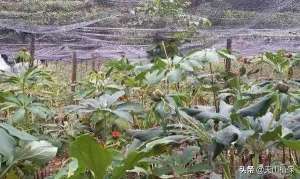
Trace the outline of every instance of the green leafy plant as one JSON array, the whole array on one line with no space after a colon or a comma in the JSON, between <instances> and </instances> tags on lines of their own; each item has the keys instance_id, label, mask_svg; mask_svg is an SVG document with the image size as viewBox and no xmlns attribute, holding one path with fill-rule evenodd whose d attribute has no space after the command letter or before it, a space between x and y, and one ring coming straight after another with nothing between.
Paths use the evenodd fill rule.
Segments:
<instances>
[{"instance_id":1,"label":"green leafy plant","mask_svg":"<svg viewBox=\"0 0 300 179\"><path fill-rule=\"evenodd\" d=\"M68 106L67 105L66 110L70 112L85 113L91 113L96 115L97 114L102 112L106 113L106 112L112 115L114 115L122 119L124 119L128 122L132 122L133 120L132 114L129 112L134 111L141 111L141 108L138 103L131 103L123 102L119 101L119 98L125 95L125 91L119 91L111 95L107 94L103 94L103 95L95 99L85 99L79 102L79 105L74 105Z\"/></svg>"},{"instance_id":2,"label":"green leafy plant","mask_svg":"<svg viewBox=\"0 0 300 179\"><path fill-rule=\"evenodd\" d=\"M158 155L164 152L163 148L160 147L158 148L153 147L146 150L135 151L128 153L125 157L120 159L115 151L105 148L101 145L94 139L90 136L86 135L82 135L75 140L70 146L70 150L71 156L74 160L64 169L59 172L55 178L57 179L64 178L85 178L89 176L93 178L100 179L104 178L119 179L125 176L127 171L133 169L142 159L153 156ZM114 167L111 169L109 168Z\"/></svg>"},{"instance_id":3,"label":"green leafy plant","mask_svg":"<svg viewBox=\"0 0 300 179\"><path fill-rule=\"evenodd\" d=\"M30 161L34 162L43 163L47 162L55 156L58 148L52 146L49 142L45 141L40 141L36 138L27 133L21 131L5 123L0 123L0 136L1 140L0 151L1 156L0 161L1 161L0 174L0 178L3 178L12 168L16 167L21 163L26 161Z\"/></svg>"},{"instance_id":4,"label":"green leafy plant","mask_svg":"<svg viewBox=\"0 0 300 179\"><path fill-rule=\"evenodd\" d=\"M19 74L4 74L1 78L1 82L5 84L11 85L13 88L10 90L17 92L15 93L32 94L33 90L37 88L42 88L46 89L51 86L50 85L52 80L50 73L44 70L43 70L36 67L34 68L30 68L27 70Z\"/></svg>"},{"instance_id":5,"label":"green leafy plant","mask_svg":"<svg viewBox=\"0 0 300 179\"><path fill-rule=\"evenodd\" d=\"M100 124L106 129L109 121L116 124L123 126L133 122L133 112L140 112L144 109L137 103L119 101L119 99L126 94L124 91L119 91L112 94L104 94L97 98L93 99L84 99L80 101L78 105L72 105L65 108L67 112L83 114L91 114L91 120L94 125ZM107 130L105 131L104 135L107 135Z\"/></svg>"},{"instance_id":6,"label":"green leafy plant","mask_svg":"<svg viewBox=\"0 0 300 179\"><path fill-rule=\"evenodd\" d=\"M200 69L203 69L204 66L208 64L217 62L224 57L229 57L235 60L235 57L222 51L217 51L213 49L206 50L202 50L193 52L188 55L184 57L175 56L174 58L158 59L153 65L136 66L135 70L139 78L143 76L146 84L150 85L154 85L164 80L165 80L171 83L176 83L182 80L186 77L188 73L193 73Z\"/></svg>"},{"instance_id":7,"label":"green leafy plant","mask_svg":"<svg viewBox=\"0 0 300 179\"><path fill-rule=\"evenodd\" d=\"M211 170L210 166L208 164L202 163L200 163L199 159L198 162L196 156L200 151L199 147L193 146L189 146L180 151L176 152L176 151L171 153L173 154L169 155L162 155L151 160L155 167L152 172L157 176L162 178L165 177L182 177L197 173L204 172Z\"/></svg>"},{"instance_id":8,"label":"green leafy plant","mask_svg":"<svg viewBox=\"0 0 300 179\"><path fill-rule=\"evenodd\" d=\"M114 92L125 89L122 86L114 83L113 80L109 79L108 76L111 75L111 71L106 74L99 72L91 72L87 77L87 78L79 83L80 84L80 88L77 92L75 98L80 100L81 99L88 98L97 97L101 96L102 93L107 92Z\"/></svg>"},{"instance_id":9,"label":"green leafy plant","mask_svg":"<svg viewBox=\"0 0 300 179\"><path fill-rule=\"evenodd\" d=\"M11 116L11 121L15 123L25 119L28 120L30 119L31 115L42 119L47 119L52 113L50 109L45 105L44 104L39 102L33 97L28 96L23 94L20 94L16 96L12 95L6 96L4 98L4 102L0 104L0 107L2 111L8 110L13 111L14 111L12 117ZM32 120L34 120L33 117Z\"/></svg>"},{"instance_id":10,"label":"green leafy plant","mask_svg":"<svg viewBox=\"0 0 300 179\"><path fill-rule=\"evenodd\" d=\"M273 71L278 75L274 77L276 77L279 75L280 78L290 79L293 75L293 68L300 63L300 59L297 54L289 54L282 50L283 51L279 51L276 53L266 52L261 58L261 62L269 64L273 69Z\"/></svg>"}]
</instances>

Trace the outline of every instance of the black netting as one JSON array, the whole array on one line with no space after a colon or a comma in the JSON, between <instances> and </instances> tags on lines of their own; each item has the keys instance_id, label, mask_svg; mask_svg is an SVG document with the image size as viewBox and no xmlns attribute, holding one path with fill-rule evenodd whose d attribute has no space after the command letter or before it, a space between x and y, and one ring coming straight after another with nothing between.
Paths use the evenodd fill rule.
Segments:
<instances>
[{"instance_id":1,"label":"black netting","mask_svg":"<svg viewBox=\"0 0 300 179\"><path fill-rule=\"evenodd\" d=\"M189 30L186 21L197 21L203 17L209 19L212 23L212 27L197 27L192 36L186 37L186 41L182 44L181 49L187 51L197 48L214 47L223 49L227 38L232 38L234 51L243 55L253 55L265 51L274 51L280 49L286 49L292 51L300 51L300 0L294 0L190 0L189 4L180 11L171 12L170 16L151 16L141 12L147 8L154 1L130 0L123 1L119 0L69 0L65 1L53 0L40 1L28 0L19 1L15 0L1 0L0 5L0 53L6 53L12 58L21 47L28 47L31 37L35 35L36 45L36 57L40 59L57 60L63 60L70 59L73 51L76 51L80 59L86 59L97 57L105 59L112 58L117 58L125 54L128 58L143 59L147 57L146 49L153 43L158 36L171 37ZM179 17L173 18L179 13L184 13Z\"/></svg>"}]
</instances>

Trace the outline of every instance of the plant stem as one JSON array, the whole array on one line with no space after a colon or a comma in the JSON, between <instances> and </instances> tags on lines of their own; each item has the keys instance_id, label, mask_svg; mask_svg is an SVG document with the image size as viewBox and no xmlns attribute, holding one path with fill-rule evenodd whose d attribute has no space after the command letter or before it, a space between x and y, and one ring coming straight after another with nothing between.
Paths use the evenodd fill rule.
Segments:
<instances>
[{"instance_id":1,"label":"plant stem","mask_svg":"<svg viewBox=\"0 0 300 179\"><path fill-rule=\"evenodd\" d=\"M235 162L234 155L234 148L230 148L229 150L231 151L229 151L230 157L230 161L231 173L234 173L235 166L234 165L234 160Z\"/></svg>"},{"instance_id":2,"label":"plant stem","mask_svg":"<svg viewBox=\"0 0 300 179\"><path fill-rule=\"evenodd\" d=\"M285 151L285 146L283 146L282 149L282 162L284 165L286 160Z\"/></svg>"},{"instance_id":3,"label":"plant stem","mask_svg":"<svg viewBox=\"0 0 300 179\"><path fill-rule=\"evenodd\" d=\"M294 153L297 166L298 165L299 165L298 157L297 152L295 149Z\"/></svg>"},{"instance_id":4,"label":"plant stem","mask_svg":"<svg viewBox=\"0 0 300 179\"><path fill-rule=\"evenodd\" d=\"M270 151L268 151L268 165L271 166L272 159L272 155Z\"/></svg>"},{"instance_id":5,"label":"plant stem","mask_svg":"<svg viewBox=\"0 0 300 179\"><path fill-rule=\"evenodd\" d=\"M214 105L217 113L218 111L219 113L219 107L217 101L217 97L216 92L214 88L214 75L212 67L212 65L210 62L209 65L211 76L211 86L213 94Z\"/></svg>"},{"instance_id":6,"label":"plant stem","mask_svg":"<svg viewBox=\"0 0 300 179\"><path fill-rule=\"evenodd\" d=\"M230 165L229 167L228 162L222 153L220 156L221 161L223 164L224 179L231 179L232 177L231 178Z\"/></svg>"},{"instance_id":7,"label":"plant stem","mask_svg":"<svg viewBox=\"0 0 300 179\"><path fill-rule=\"evenodd\" d=\"M15 166L15 162L14 162L12 163L8 166L8 167L4 169L0 175L0 178L4 178L4 177L7 173L13 166L14 164Z\"/></svg>"},{"instance_id":8,"label":"plant stem","mask_svg":"<svg viewBox=\"0 0 300 179\"><path fill-rule=\"evenodd\" d=\"M254 157L254 162L253 163L255 168L257 168L259 164L259 153L255 152Z\"/></svg>"},{"instance_id":9,"label":"plant stem","mask_svg":"<svg viewBox=\"0 0 300 179\"><path fill-rule=\"evenodd\" d=\"M292 149L288 148L289 156L289 161L292 166L293 161L292 160L292 155L291 150Z\"/></svg>"}]
</instances>

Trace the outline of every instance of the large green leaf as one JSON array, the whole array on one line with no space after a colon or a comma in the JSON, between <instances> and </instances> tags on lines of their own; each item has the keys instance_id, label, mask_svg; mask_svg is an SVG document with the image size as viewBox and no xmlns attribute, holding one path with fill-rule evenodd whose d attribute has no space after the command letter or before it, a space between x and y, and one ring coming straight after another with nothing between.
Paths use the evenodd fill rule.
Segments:
<instances>
[{"instance_id":1,"label":"large green leaf","mask_svg":"<svg viewBox=\"0 0 300 179\"><path fill-rule=\"evenodd\" d=\"M183 149L182 154L178 156L178 159L180 160L179 164L180 163L184 165L188 165L187 164L192 161L197 154L198 153L200 152L200 148L195 146L188 146L187 148Z\"/></svg>"},{"instance_id":2,"label":"large green leaf","mask_svg":"<svg viewBox=\"0 0 300 179\"><path fill-rule=\"evenodd\" d=\"M258 117L262 116L266 114L270 106L274 100L272 95L268 95L268 96L263 97L260 101L247 107L241 109L236 112L243 117L250 116L254 117Z\"/></svg>"},{"instance_id":3,"label":"large green leaf","mask_svg":"<svg viewBox=\"0 0 300 179\"><path fill-rule=\"evenodd\" d=\"M263 134L262 133L261 139L265 142L274 141L280 139L280 138L282 134L282 127L280 126L276 127L275 129L268 131Z\"/></svg>"},{"instance_id":4,"label":"large green leaf","mask_svg":"<svg viewBox=\"0 0 300 179\"><path fill-rule=\"evenodd\" d=\"M201 51L197 51L193 52L185 57L186 60L190 60L201 61L205 58L205 51L203 50L199 50Z\"/></svg>"},{"instance_id":5,"label":"large green leaf","mask_svg":"<svg viewBox=\"0 0 300 179\"><path fill-rule=\"evenodd\" d=\"M153 139L153 138L161 136L164 132L162 128L149 128L151 129L141 130L133 130L129 131L133 137L140 140L141 141L145 141Z\"/></svg>"},{"instance_id":6,"label":"large green leaf","mask_svg":"<svg viewBox=\"0 0 300 179\"><path fill-rule=\"evenodd\" d=\"M83 135L79 137L76 140L70 144L70 155L78 160L78 162L80 170L82 170L87 169L92 171L93 172L96 179L103 179L106 173L108 166L111 164L112 160L112 155L109 150L106 149L98 143L95 139L88 135Z\"/></svg>"},{"instance_id":7,"label":"large green leaf","mask_svg":"<svg viewBox=\"0 0 300 179\"><path fill-rule=\"evenodd\" d=\"M37 138L25 132L23 132L15 128L10 125L5 123L1 123L0 126L1 127L7 131L10 135L16 137L21 140L26 141L33 141L37 140Z\"/></svg>"},{"instance_id":8,"label":"large green leaf","mask_svg":"<svg viewBox=\"0 0 300 179\"><path fill-rule=\"evenodd\" d=\"M261 117L257 118L257 122L258 121L263 133L264 133L270 130L271 129L273 129L276 123L276 122L273 118L273 113L269 112L266 113L266 114Z\"/></svg>"},{"instance_id":9,"label":"large green leaf","mask_svg":"<svg viewBox=\"0 0 300 179\"><path fill-rule=\"evenodd\" d=\"M124 102L126 103L122 103L116 106L117 111L118 110L127 111L138 112L142 112L144 110L142 105L138 103L130 102Z\"/></svg>"},{"instance_id":10,"label":"large green leaf","mask_svg":"<svg viewBox=\"0 0 300 179\"><path fill-rule=\"evenodd\" d=\"M229 121L229 117L228 119L227 117L222 115L222 114L212 112L204 111L202 112L201 112L194 116L194 118L200 121L206 121L210 119L216 120L219 121L227 122Z\"/></svg>"},{"instance_id":11,"label":"large green leaf","mask_svg":"<svg viewBox=\"0 0 300 179\"><path fill-rule=\"evenodd\" d=\"M127 170L133 169L134 167L137 163L139 161L145 157L147 157L147 153L145 152L140 152L134 151L130 153L129 153L126 158L122 161L120 166L114 168L113 170L111 179L120 179L125 176Z\"/></svg>"},{"instance_id":12,"label":"large green leaf","mask_svg":"<svg viewBox=\"0 0 300 179\"><path fill-rule=\"evenodd\" d=\"M148 64L137 66L134 68L134 72L137 74L150 70L153 66L154 65L150 63Z\"/></svg>"},{"instance_id":13,"label":"large green leaf","mask_svg":"<svg viewBox=\"0 0 300 179\"><path fill-rule=\"evenodd\" d=\"M110 106L114 103L121 97L125 95L125 92L123 91L118 91L116 92L111 95L104 95L99 98L99 100L105 100L107 101L107 105Z\"/></svg>"},{"instance_id":14,"label":"large green leaf","mask_svg":"<svg viewBox=\"0 0 300 179\"><path fill-rule=\"evenodd\" d=\"M156 70L152 72L148 72L145 76L145 80L146 84L151 85L153 85L159 83L165 76L165 71L162 71Z\"/></svg>"},{"instance_id":15,"label":"large green leaf","mask_svg":"<svg viewBox=\"0 0 300 179\"><path fill-rule=\"evenodd\" d=\"M146 150L150 150L156 146L161 145L172 145L181 144L187 141L193 140L194 139L188 136L180 135L172 135L170 136L165 137L155 140L154 140L146 144L145 149Z\"/></svg>"},{"instance_id":16,"label":"large green leaf","mask_svg":"<svg viewBox=\"0 0 300 179\"><path fill-rule=\"evenodd\" d=\"M166 119L171 112L171 109L169 105L162 101L158 103L157 103L154 109L155 109L155 111L161 119Z\"/></svg>"},{"instance_id":17,"label":"large green leaf","mask_svg":"<svg viewBox=\"0 0 300 179\"><path fill-rule=\"evenodd\" d=\"M53 146L53 145L46 141L32 141L27 144L22 148L16 152L16 156L15 160L30 160L40 162L46 162L50 160L54 157L56 156L57 150L58 148Z\"/></svg>"},{"instance_id":18,"label":"large green leaf","mask_svg":"<svg viewBox=\"0 0 300 179\"><path fill-rule=\"evenodd\" d=\"M212 144L209 147L209 153L210 159L214 160L220 153L234 142L236 142L242 144L246 142L247 138L253 135L254 133L254 131L250 130L241 130L238 128L232 125L230 125L226 127L217 132L213 139L214 139Z\"/></svg>"},{"instance_id":19,"label":"large green leaf","mask_svg":"<svg viewBox=\"0 0 300 179\"><path fill-rule=\"evenodd\" d=\"M51 113L51 111L44 105L40 103L36 103L32 104L29 108L28 106L28 110L39 117L43 119L46 119Z\"/></svg>"},{"instance_id":20,"label":"large green leaf","mask_svg":"<svg viewBox=\"0 0 300 179\"><path fill-rule=\"evenodd\" d=\"M172 83L176 83L180 81L181 81L181 80L183 77L183 73L181 69L172 69L167 75L167 77L168 81Z\"/></svg>"},{"instance_id":21,"label":"large green leaf","mask_svg":"<svg viewBox=\"0 0 300 179\"><path fill-rule=\"evenodd\" d=\"M132 109L134 105L129 103L126 107L126 103L124 103L118 104L118 102L119 98L126 94L125 93L124 91L119 91L112 94L113 95L108 94L104 94L98 98L94 99L85 99L80 101L78 105L71 105L64 108L68 112L84 113L88 113L99 112L99 111L104 112L114 113L112 109L117 108L115 114L126 119L130 121L132 117L129 116L127 111L130 111L130 107Z\"/></svg>"},{"instance_id":22,"label":"large green leaf","mask_svg":"<svg viewBox=\"0 0 300 179\"><path fill-rule=\"evenodd\" d=\"M239 137L241 132L240 131L238 128L232 125L229 126L217 132L216 136L215 137L216 142L217 142L224 145L224 146L228 146L233 142L237 140L238 140Z\"/></svg>"},{"instance_id":23,"label":"large green leaf","mask_svg":"<svg viewBox=\"0 0 300 179\"><path fill-rule=\"evenodd\" d=\"M118 167L114 168L112 172L112 179L120 179L125 176L126 171L129 170L133 169L138 163L142 159L154 156L160 155L164 153L170 149L169 146L174 144L178 144L183 142L189 140L189 137L185 136L175 135L174 136L170 136L155 140L152 141L148 143L142 148L138 151L131 151L121 163Z\"/></svg>"},{"instance_id":24,"label":"large green leaf","mask_svg":"<svg viewBox=\"0 0 300 179\"><path fill-rule=\"evenodd\" d=\"M298 140L291 140L283 139L282 137L281 141L284 145L291 149L296 150L298 150L299 152L300 148L300 141Z\"/></svg>"},{"instance_id":25,"label":"large green leaf","mask_svg":"<svg viewBox=\"0 0 300 179\"><path fill-rule=\"evenodd\" d=\"M283 51L279 51L276 53L266 52L262 59L262 61L272 66L275 71L279 73L282 73L286 71L289 66L289 61L286 57Z\"/></svg>"},{"instance_id":26,"label":"large green leaf","mask_svg":"<svg viewBox=\"0 0 300 179\"><path fill-rule=\"evenodd\" d=\"M279 119L279 116L285 112L286 112L290 102L290 98L288 94L282 93L275 93L276 100L275 107L275 112L274 112L278 117Z\"/></svg>"},{"instance_id":27,"label":"large green leaf","mask_svg":"<svg viewBox=\"0 0 300 179\"><path fill-rule=\"evenodd\" d=\"M3 157L4 161L8 161L8 163L11 163L13 161L15 148L17 144L14 138L9 135L8 134L5 130L0 128L0 153Z\"/></svg>"},{"instance_id":28,"label":"large green leaf","mask_svg":"<svg viewBox=\"0 0 300 179\"><path fill-rule=\"evenodd\" d=\"M111 107L111 105L115 103L118 99L124 95L125 95L125 92L123 91L118 91L114 93L110 95L111 94L104 94L99 97L100 98L94 99L90 99L82 100L81 103L82 106L85 106L85 108L93 108L95 109Z\"/></svg>"},{"instance_id":29,"label":"large green leaf","mask_svg":"<svg viewBox=\"0 0 300 179\"><path fill-rule=\"evenodd\" d=\"M21 104L17 97L12 95L10 96L8 96L4 98L6 103L7 102L14 104L21 105Z\"/></svg>"},{"instance_id":30,"label":"large green leaf","mask_svg":"<svg viewBox=\"0 0 300 179\"><path fill-rule=\"evenodd\" d=\"M194 60L186 60L181 63L180 64L181 69L182 69L188 72L193 72L194 70L194 68L199 68L203 66L198 62Z\"/></svg>"},{"instance_id":31,"label":"large green leaf","mask_svg":"<svg viewBox=\"0 0 300 179\"><path fill-rule=\"evenodd\" d=\"M0 92L0 102L3 103L4 102L6 97L8 96L12 96L11 92L1 91Z\"/></svg>"},{"instance_id":32,"label":"large green leaf","mask_svg":"<svg viewBox=\"0 0 300 179\"><path fill-rule=\"evenodd\" d=\"M287 113L282 114L281 117L281 123L283 130L283 134L281 135L285 136L289 134L292 134L294 139L300 139L300 110L296 110L295 112Z\"/></svg>"},{"instance_id":33,"label":"large green leaf","mask_svg":"<svg viewBox=\"0 0 300 179\"><path fill-rule=\"evenodd\" d=\"M133 122L133 118L130 112L119 110L113 110L112 113L119 117L119 118L124 119L129 122Z\"/></svg>"},{"instance_id":34,"label":"large green leaf","mask_svg":"<svg viewBox=\"0 0 300 179\"><path fill-rule=\"evenodd\" d=\"M236 56L233 55L227 52L229 51L225 50L221 50L219 51L218 52L218 53L221 57L233 60L236 60Z\"/></svg>"},{"instance_id":35,"label":"large green leaf","mask_svg":"<svg viewBox=\"0 0 300 179\"><path fill-rule=\"evenodd\" d=\"M184 111L190 116L201 122L206 122L210 119L212 119L218 121L228 122L229 120L230 119L226 116L218 113L207 111L203 111L202 109L192 108L183 108L183 112Z\"/></svg>"},{"instance_id":36,"label":"large green leaf","mask_svg":"<svg viewBox=\"0 0 300 179\"><path fill-rule=\"evenodd\" d=\"M166 152L164 148L153 148L147 151L133 151L128 154L125 159L121 162L119 166L115 167L112 172L112 176L111 179L120 179L124 177L126 173L127 170L131 170L132 169L137 165L139 161L145 158L158 155L163 153Z\"/></svg>"},{"instance_id":37,"label":"large green leaf","mask_svg":"<svg viewBox=\"0 0 300 179\"><path fill-rule=\"evenodd\" d=\"M220 106L219 104L220 108L219 106L220 110L219 113L223 116L227 118L230 118L231 113L233 110L233 106L226 103L225 101L221 100L220 101Z\"/></svg>"},{"instance_id":38,"label":"large green leaf","mask_svg":"<svg viewBox=\"0 0 300 179\"><path fill-rule=\"evenodd\" d=\"M192 53L185 57L187 58L184 59L189 60L194 60L202 63L203 64L208 63L212 63L217 62L221 59L218 53L215 49L204 49L206 50L196 51Z\"/></svg>"},{"instance_id":39,"label":"large green leaf","mask_svg":"<svg viewBox=\"0 0 300 179\"><path fill-rule=\"evenodd\" d=\"M68 178L73 177L74 177L75 173L78 168L78 163L77 159L72 159L68 164L59 170L59 172L55 175L54 179L60 179L68 177Z\"/></svg>"},{"instance_id":40,"label":"large green leaf","mask_svg":"<svg viewBox=\"0 0 300 179\"><path fill-rule=\"evenodd\" d=\"M209 49L205 50L205 60L206 58L207 62L212 63L219 62L220 59L221 61L221 59L218 53L215 49Z\"/></svg>"},{"instance_id":41,"label":"large green leaf","mask_svg":"<svg viewBox=\"0 0 300 179\"><path fill-rule=\"evenodd\" d=\"M25 115L26 111L24 108L19 108L19 109L15 111L13 116L12 117L13 122L18 122L24 119L25 119Z\"/></svg>"},{"instance_id":42,"label":"large green leaf","mask_svg":"<svg viewBox=\"0 0 300 179\"><path fill-rule=\"evenodd\" d=\"M222 152L226 147L226 146L217 142L213 141L213 143L208 146L208 154L209 160L215 160L218 155L222 153Z\"/></svg>"}]
</instances>

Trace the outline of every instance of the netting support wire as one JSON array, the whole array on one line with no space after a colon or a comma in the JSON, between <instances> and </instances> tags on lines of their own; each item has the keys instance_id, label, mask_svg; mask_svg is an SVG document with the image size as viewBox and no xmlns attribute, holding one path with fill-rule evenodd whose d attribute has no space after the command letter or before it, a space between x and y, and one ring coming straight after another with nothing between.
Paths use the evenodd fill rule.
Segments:
<instances>
[{"instance_id":1,"label":"netting support wire","mask_svg":"<svg viewBox=\"0 0 300 179\"><path fill-rule=\"evenodd\" d=\"M22 32L32 34L52 34L63 33L71 31L77 29L95 24L104 20L107 20L116 17L120 16L118 15L112 15L114 16L103 17L105 18L100 18L93 20L92 20L85 22L81 22L73 24L60 26L51 27L47 26L38 26L30 25L22 23L19 23L19 25L16 25L16 22L6 19L0 19L0 28L14 30L17 32Z\"/></svg>"}]
</instances>

